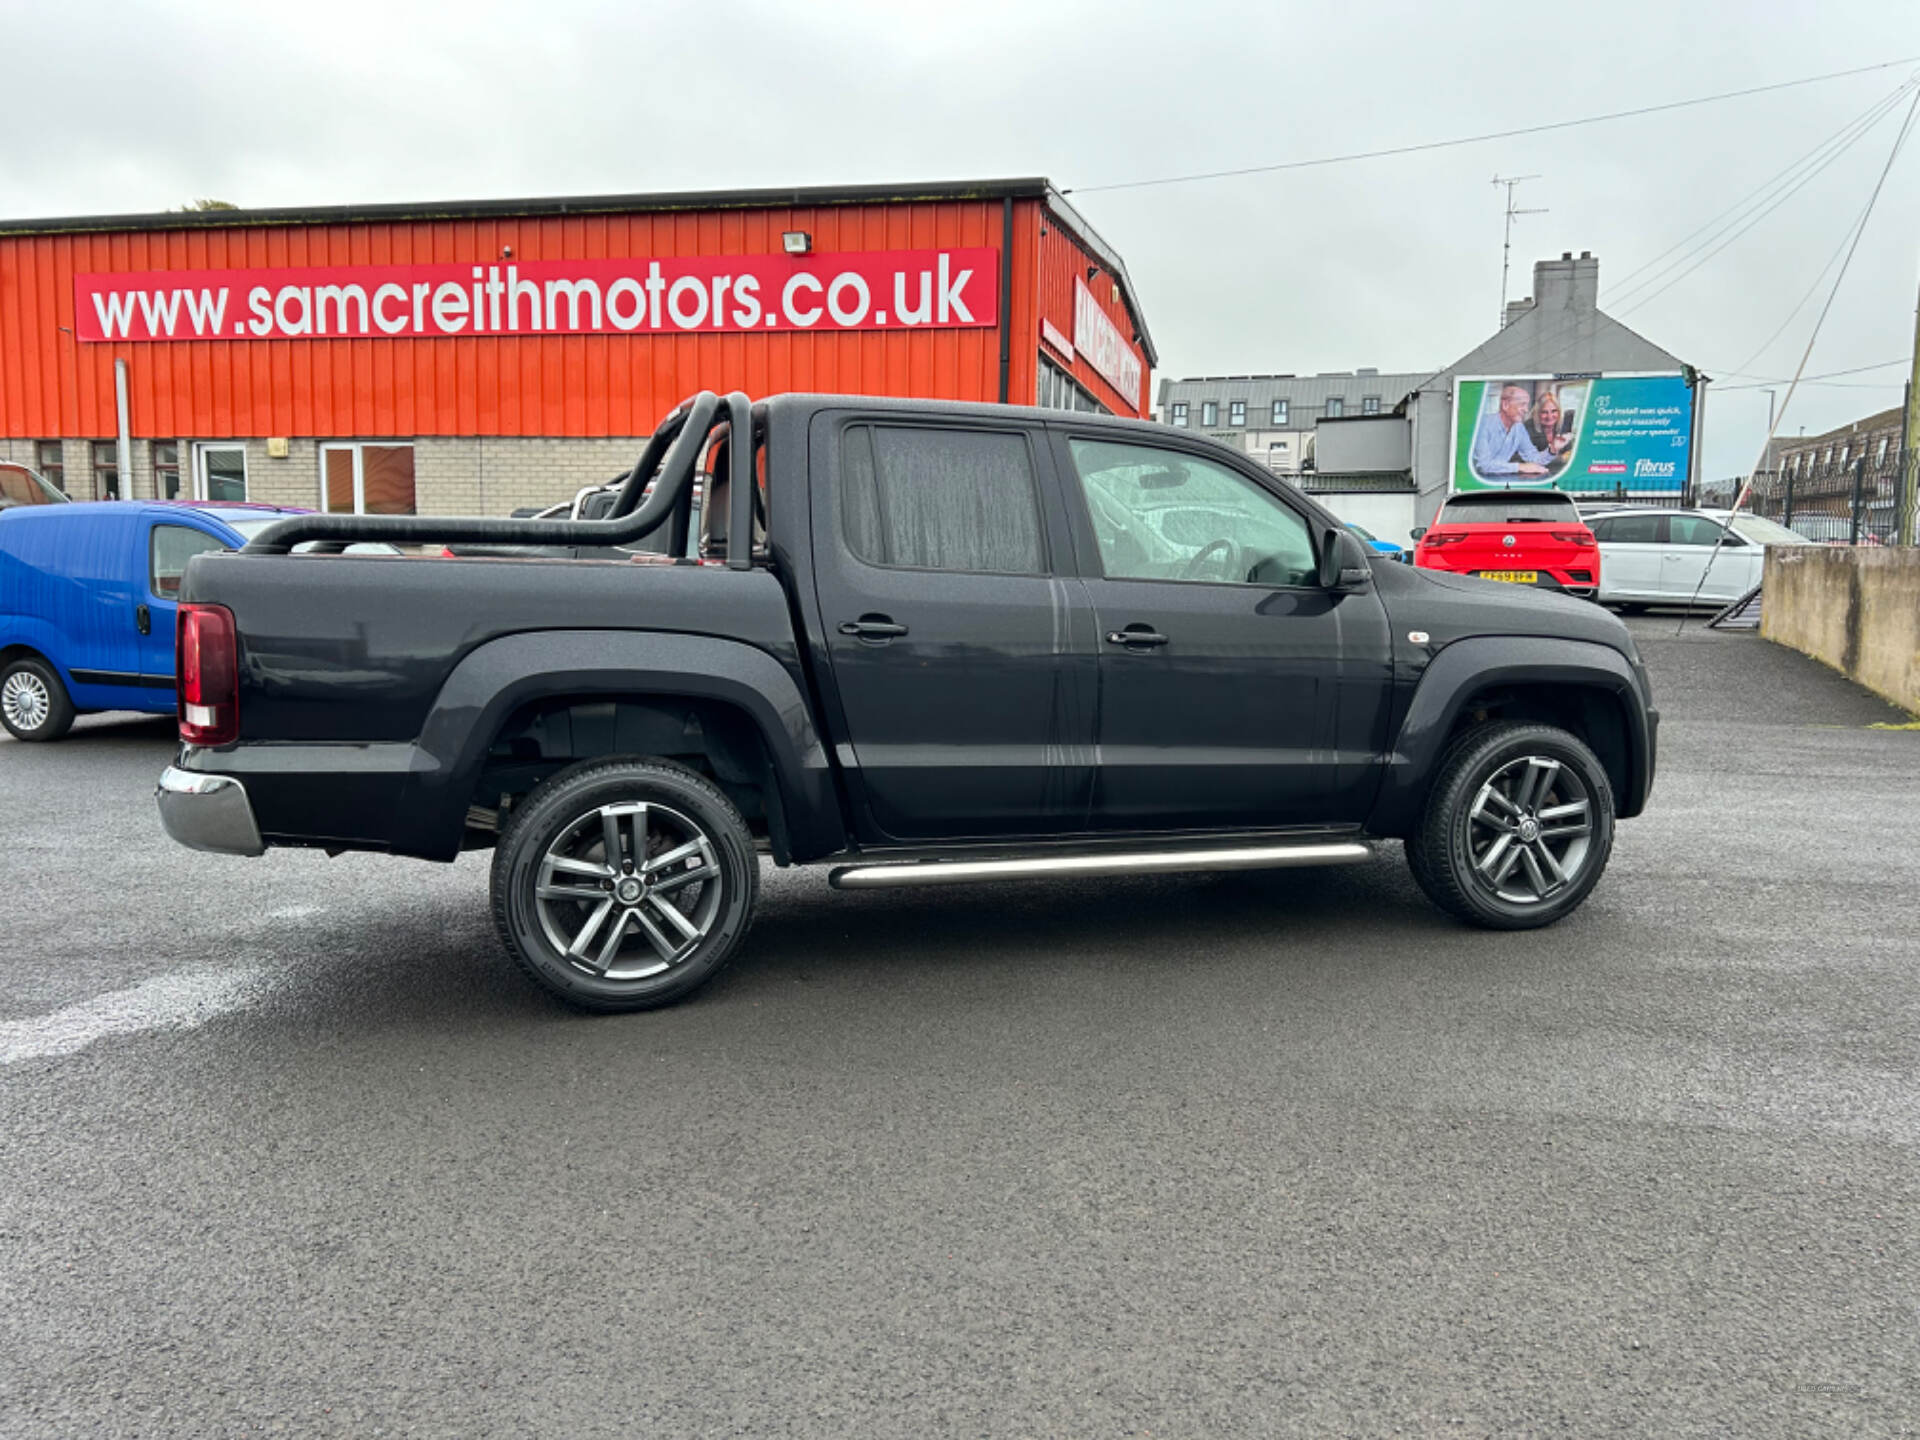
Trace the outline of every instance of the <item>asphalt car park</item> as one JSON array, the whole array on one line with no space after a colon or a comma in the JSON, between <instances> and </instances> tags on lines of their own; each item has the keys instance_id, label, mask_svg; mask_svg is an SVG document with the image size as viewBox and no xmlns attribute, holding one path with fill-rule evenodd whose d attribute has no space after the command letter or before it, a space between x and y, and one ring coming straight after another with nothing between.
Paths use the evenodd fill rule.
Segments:
<instances>
[{"instance_id":1,"label":"asphalt car park","mask_svg":"<svg viewBox=\"0 0 1920 1440\"><path fill-rule=\"evenodd\" d=\"M649 1015L588 1019L547 1000L507 964L487 920L483 855L450 866L276 851L257 861L218 861L165 843L150 798L172 742L165 721L84 718L58 747L0 742L8 904L0 983L0 1434L1258 1434L1903 1435L1920 1430L1920 989L1920 736L1901 714L1799 655L1662 615L1633 620L1662 714L1660 773L1647 815L1622 825L1609 873L1584 908L1550 931L1491 935L1436 914L1392 855L1352 869L832 895L819 876L768 872L753 945L694 1002Z\"/></svg>"}]
</instances>

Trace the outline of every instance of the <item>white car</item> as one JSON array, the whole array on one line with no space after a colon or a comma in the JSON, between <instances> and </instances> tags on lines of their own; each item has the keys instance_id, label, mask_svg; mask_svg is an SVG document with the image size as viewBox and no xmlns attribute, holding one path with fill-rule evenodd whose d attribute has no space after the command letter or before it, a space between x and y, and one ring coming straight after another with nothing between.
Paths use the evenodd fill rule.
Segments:
<instances>
[{"instance_id":1,"label":"white car","mask_svg":"<svg viewBox=\"0 0 1920 1440\"><path fill-rule=\"evenodd\" d=\"M1587 522L1599 545L1601 560L1597 601L1630 610L1653 604L1722 606L1760 585L1766 548L1775 545L1805 545L1815 543L1778 523L1743 512L1728 525L1729 510L1632 507L1587 515Z\"/></svg>"}]
</instances>

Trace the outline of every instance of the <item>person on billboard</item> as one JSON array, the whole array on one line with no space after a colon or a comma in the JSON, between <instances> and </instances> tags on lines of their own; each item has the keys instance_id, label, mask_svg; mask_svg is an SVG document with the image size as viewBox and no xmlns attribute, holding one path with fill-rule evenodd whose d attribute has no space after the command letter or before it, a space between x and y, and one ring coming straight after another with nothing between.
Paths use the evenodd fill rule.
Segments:
<instances>
[{"instance_id":1,"label":"person on billboard","mask_svg":"<svg viewBox=\"0 0 1920 1440\"><path fill-rule=\"evenodd\" d=\"M1528 438L1535 449L1549 456L1548 467L1550 474L1565 465L1568 450L1572 447L1575 416L1573 412L1563 412L1555 388L1544 386L1532 405L1532 417L1526 423Z\"/></svg>"},{"instance_id":2,"label":"person on billboard","mask_svg":"<svg viewBox=\"0 0 1920 1440\"><path fill-rule=\"evenodd\" d=\"M1514 476L1531 478L1547 476L1554 455L1535 446L1526 426L1531 399L1526 386L1510 382L1501 389L1498 410L1482 413L1470 451L1470 465L1476 475L1483 478Z\"/></svg>"}]
</instances>

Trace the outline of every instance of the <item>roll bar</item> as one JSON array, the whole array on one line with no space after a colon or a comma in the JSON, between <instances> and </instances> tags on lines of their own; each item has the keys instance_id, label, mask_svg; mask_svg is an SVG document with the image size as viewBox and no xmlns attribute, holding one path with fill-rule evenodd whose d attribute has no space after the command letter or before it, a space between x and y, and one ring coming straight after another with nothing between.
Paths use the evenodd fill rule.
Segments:
<instances>
[{"instance_id":1,"label":"roll bar","mask_svg":"<svg viewBox=\"0 0 1920 1440\"><path fill-rule=\"evenodd\" d=\"M625 479L608 518L594 521L522 518L341 515L320 514L292 517L266 527L241 549L246 554L285 554L301 542L480 543L611 546L629 542L653 531L675 513L689 510L696 467L723 402L713 391L703 391L678 406L663 419ZM743 494L751 506L752 460L750 400L738 391L725 400L735 434L749 437L747 445L730 445L733 478L742 475L740 455L744 451L746 487L735 485L732 497L733 514L738 514ZM659 473L651 495L641 498L657 465ZM750 545L742 552L750 565Z\"/></svg>"}]
</instances>

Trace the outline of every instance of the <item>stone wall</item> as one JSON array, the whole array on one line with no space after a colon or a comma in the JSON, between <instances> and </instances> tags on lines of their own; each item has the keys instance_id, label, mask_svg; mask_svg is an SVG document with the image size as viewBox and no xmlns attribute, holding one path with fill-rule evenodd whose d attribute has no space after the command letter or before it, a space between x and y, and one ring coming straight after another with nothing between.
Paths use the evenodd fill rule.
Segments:
<instances>
[{"instance_id":1,"label":"stone wall","mask_svg":"<svg viewBox=\"0 0 1920 1440\"><path fill-rule=\"evenodd\" d=\"M1769 639L1811 655L1908 710L1920 714L1920 548L1769 546L1765 560L1762 634Z\"/></svg>"}]
</instances>

